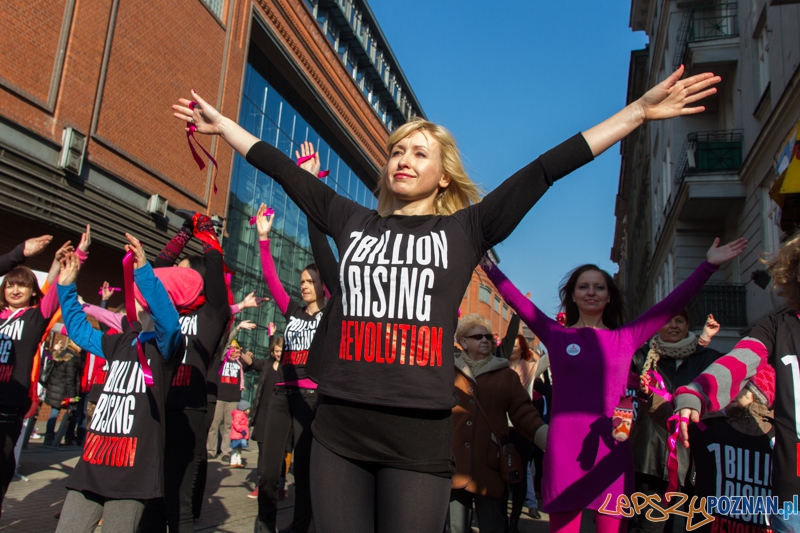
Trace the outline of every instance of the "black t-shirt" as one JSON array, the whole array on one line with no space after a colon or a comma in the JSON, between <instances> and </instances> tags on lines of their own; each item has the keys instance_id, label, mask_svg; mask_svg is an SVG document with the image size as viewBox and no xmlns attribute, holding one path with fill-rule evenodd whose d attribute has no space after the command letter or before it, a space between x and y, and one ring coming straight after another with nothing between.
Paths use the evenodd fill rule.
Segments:
<instances>
[{"instance_id":1,"label":"black t-shirt","mask_svg":"<svg viewBox=\"0 0 800 533\"><path fill-rule=\"evenodd\" d=\"M763 343L769 354L768 362L774 367L776 374L775 400L773 405L775 438L774 454L773 493L780 498L781 503L786 500L791 501L794 495L800 494L800 465L798 451L800 444L800 421L798 417L800 398L800 362L797 357L800 352L800 321L794 311L766 316L756 323L749 335Z\"/></svg>"},{"instance_id":2,"label":"black t-shirt","mask_svg":"<svg viewBox=\"0 0 800 533\"><path fill-rule=\"evenodd\" d=\"M291 299L284 314L287 323L284 333L284 347L280 362L282 367L283 377L286 381L302 380L308 378L305 367L313 338L322 318L324 310L311 315L306 312L306 308L295 301Z\"/></svg>"},{"instance_id":3,"label":"black t-shirt","mask_svg":"<svg viewBox=\"0 0 800 533\"><path fill-rule=\"evenodd\" d=\"M365 454L411 442L429 442L429 451L414 447L417 455L404 464L441 460L439 450L449 449L453 431L442 431L449 419L437 420L436 443L432 442L419 409L444 413L456 404L453 380L454 355L451 343L457 321L457 310L475 267L488 249L506 238L553 182L593 159L593 154L580 133L518 171L478 203L449 216L392 216L384 217L336 194L333 190L299 167L278 149L264 142L256 142L247 154L247 161L273 178L318 228L334 238L340 255L339 282L342 300L325 308L331 317L323 348L319 392L329 398L327 405L320 405L313 427L316 438L336 452L344 455L334 443L344 438L334 433L347 431L347 440ZM392 420L391 409L408 408L407 427L400 424L379 436L384 440L376 444L371 425L357 418L346 402L358 403L381 423Z\"/></svg>"},{"instance_id":4,"label":"black t-shirt","mask_svg":"<svg viewBox=\"0 0 800 533\"><path fill-rule=\"evenodd\" d=\"M153 374L154 386L146 387L139 362L136 345L132 345L135 336L126 321L123 333L115 335L104 334L101 343L109 363L109 374L87 430L83 452L66 485L69 489L93 492L107 498L122 499L151 499L163 496L163 462L165 405L168 389L181 360L179 355L185 350L183 342L169 362L165 362L157 347L155 339L145 342L143 348Z\"/></svg>"},{"instance_id":5,"label":"black t-shirt","mask_svg":"<svg viewBox=\"0 0 800 533\"><path fill-rule=\"evenodd\" d=\"M695 495L698 499L710 496L772 496L771 479L778 472L772 462L771 435L752 436L741 433L735 429L723 418L713 418L689 426L692 458L695 466ZM754 533L764 533L770 530L765 521L765 514L724 514L714 513L715 522L701 527L698 531L705 533L713 531L736 531L742 527L735 524L743 524L747 526L745 530Z\"/></svg>"},{"instance_id":6,"label":"black t-shirt","mask_svg":"<svg viewBox=\"0 0 800 533\"><path fill-rule=\"evenodd\" d=\"M50 319L44 317L39 308L32 307L0 321L0 407L11 407L25 410L30 407L29 391L31 383L31 375L33 360Z\"/></svg>"},{"instance_id":7,"label":"black t-shirt","mask_svg":"<svg viewBox=\"0 0 800 533\"><path fill-rule=\"evenodd\" d=\"M240 385L243 372L242 366L238 360L232 360L228 359L221 364L221 374L218 370L217 401L237 402L241 400L241 389Z\"/></svg>"},{"instance_id":8,"label":"black t-shirt","mask_svg":"<svg viewBox=\"0 0 800 533\"><path fill-rule=\"evenodd\" d=\"M194 313L180 317L181 331L187 346L180 365L175 374L167 400L167 409L205 409L207 405L207 373L218 345L230 316L230 312L225 313L215 309L207 303Z\"/></svg>"},{"instance_id":9,"label":"black t-shirt","mask_svg":"<svg viewBox=\"0 0 800 533\"><path fill-rule=\"evenodd\" d=\"M95 364L102 364L101 370L94 374L94 377L87 400L88 402L96 404L102 392L108 376L109 368L108 361L98 357L98 359Z\"/></svg>"}]
</instances>

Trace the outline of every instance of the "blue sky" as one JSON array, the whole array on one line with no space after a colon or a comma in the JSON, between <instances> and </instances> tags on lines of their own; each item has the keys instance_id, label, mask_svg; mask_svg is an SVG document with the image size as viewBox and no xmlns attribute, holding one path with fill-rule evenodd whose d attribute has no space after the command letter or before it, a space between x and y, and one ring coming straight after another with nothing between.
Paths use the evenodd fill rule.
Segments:
<instances>
[{"instance_id":1,"label":"blue sky","mask_svg":"<svg viewBox=\"0 0 800 533\"><path fill-rule=\"evenodd\" d=\"M416 0L393 1L371 0L370 5L429 120L444 125L456 135L469 175L489 191L514 172L556 144L610 116L625 105L630 50L643 49L648 39L642 32L633 33L628 26L630 2L615 0L602 2L581 0L573 2ZM558 306L557 291L563 275L580 264L594 262L614 274L618 267L609 260L615 221L613 211L619 176L619 144L591 163L555 184L535 206L508 240L496 247L504 272L545 311L554 314Z\"/></svg>"}]
</instances>

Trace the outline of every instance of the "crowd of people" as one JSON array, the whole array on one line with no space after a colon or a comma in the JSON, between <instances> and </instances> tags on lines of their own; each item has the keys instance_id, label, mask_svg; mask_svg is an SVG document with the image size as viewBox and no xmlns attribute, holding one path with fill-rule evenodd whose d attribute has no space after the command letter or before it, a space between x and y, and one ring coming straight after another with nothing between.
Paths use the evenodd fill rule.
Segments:
<instances>
[{"instance_id":1,"label":"crowd of people","mask_svg":"<svg viewBox=\"0 0 800 533\"><path fill-rule=\"evenodd\" d=\"M91 532L101 519L109 531L189 531L201 512L208 461L218 455L233 468L243 468L242 453L253 439L258 445L258 489L247 495L259 501L254 531L274 533L288 468L294 475L295 501L291 531L346 532L469 532L474 512L481 533L517 532L523 507L534 518L547 511L552 532L578 533L583 509L593 510L597 531L661 530L664 523L599 512L605 500L637 491L661 495L675 489L718 496L728 446L762 466L759 487L785 500L798 493L794 393L800 325L794 311L763 319L732 353L724 356L705 346L720 325L710 317L700 338L689 332L686 306L720 267L746 249L744 238L722 246L717 238L690 277L639 318L626 323L622 297L610 275L592 264L571 271L560 290L563 318L554 321L523 295L485 254L506 237L554 182L590 161L645 122L703 112L695 103L714 93L720 78L706 73L681 80L682 67L622 111L543 154L484 197L465 172L454 139L446 129L421 119L401 125L387 140L389 159L379 179L377 211L341 197L317 178L321 162L311 143L302 143L295 161L222 115L195 92L172 107L188 131L219 136L251 164L274 179L307 216L314 259L296 281L301 301L292 299L277 274L269 243L275 212L263 203L254 216L262 269L272 302L285 319L285 327L235 320L236 313L263 302L252 293L235 304L221 247L209 216L194 212L150 264L138 239L125 233L123 306L107 309L111 288L104 284L101 306L86 304L77 295L76 280L92 244L89 226L75 250L68 243L58 251L44 287L21 262L45 249L51 237L30 239L0 258L0 332L3 350L0 371L0 498L15 472L14 444L38 402L36 382L43 378L51 414L45 442L60 444L53 427L60 411L74 411L83 451L69 480L57 532ZM458 316L462 295L479 264L516 313L501 342L481 315ZM800 243L793 239L772 263L776 285L793 309L800 309ZM238 330L269 327L269 359L257 358L236 339ZM40 375L40 344L54 326L69 338ZM244 374L259 373L252 404L243 400ZM797 519L773 517L768 527L791 532ZM193 238L202 243L203 256L185 256L184 247ZM535 334L535 348L519 333L521 321ZM668 444L678 433L691 454Z\"/></svg>"}]
</instances>

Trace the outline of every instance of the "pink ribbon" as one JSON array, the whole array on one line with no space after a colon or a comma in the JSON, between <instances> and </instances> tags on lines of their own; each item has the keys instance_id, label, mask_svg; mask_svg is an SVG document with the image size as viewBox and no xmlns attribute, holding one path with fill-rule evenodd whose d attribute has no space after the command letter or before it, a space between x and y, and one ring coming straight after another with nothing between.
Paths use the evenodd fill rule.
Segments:
<instances>
[{"instance_id":1,"label":"pink ribbon","mask_svg":"<svg viewBox=\"0 0 800 533\"><path fill-rule=\"evenodd\" d=\"M657 394L668 402L672 400L673 396L667 390L663 378L656 372L651 370L647 372L651 385L651 389L653 393Z\"/></svg>"},{"instance_id":2,"label":"pink ribbon","mask_svg":"<svg viewBox=\"0 0 800 533\"><path fill-rule=\"evenodd\" d=\"M204 148L194 136L194 132L198 130L194 124L190 124L189 129L186 133L189 146L192 155L200 170L205 169L205 163L204 162L197 152L192 141L199 147L208 158L215 168L218 170L218 166L216 161L212 155ZM215 172L212 176L213 193L217 194L218 190L216 184L216 175ZM190 102L189 107L192 111L198 104L196 102Z\"/></svg>"},{"instance_id":3,"label":"pink ribbon","mask_svg":"<svg viewBox=\"0 0 800 533\"><path fill-rule=\"evenodd\" d=\"M310 155L304 156L299 158L297 162L298 166L299 166L315 157L315 154ZM323 170L318 173L318 178L323 178L327 177L330 173L330 171L328 170Z\"/></svg>"},{"instance_id":4,"label":"pink ribbon","mask_svg":"<svg viewBox=\"0 0 800 533\"><path fill-rule=\"evenodd\" d=\"M265 217L273 215L275 212L273 211L275 210L270 207L268 207L265 212L263 216ZM255 224L257 220L257 215L254 215L254 216L250 218L249 225L251 226Z\"/></svg>"},{"instance_id":5,"label":"pink ribbon","mask_svg":"<svg viewBox=\"0 0 800 533\"><path fill-rule=\"evenodd\" d=\"M665 493L676 492L678 487L678 470L677 443L680 432L680 422L684 421L689 425L689 418L681 417L676 413L667 420L667 426L669 432L670 422L676 422L675 429L670 432L667 439L668 451L669 453L667 462L668 478L668 484Z\"/></svg>"},{"instance_id":6,"label":"pink ribbon","mask_svg":"<svg viewBox=\"0 0 800 533\"><path fill-rule=\"evenodd\" d=\"M121 292L122 290L121 288L117 287L110 287L112 286L108 287L108 290L112 292ZM98 293L100 295L104 294L103 293L103 288L101 287Z\"/></svg>"},{"instance_id":7,"label":"pink ribbon","mask_svg":"<svg viewBox=\"0 0 800 533\"><path fill-rule=\"evenodd\" d=\"M138 318L136 312L133 287L134 283L133 278L133 267L135 260L133 252L128 251L123 259L123 277L126 317L130 326L134 331L136 335L136 342L138 358L144 376L145 386L152 386L154 382L151 369L145 357L138 334L135 332L134 323Z\"/></svg>"}]
</instances>

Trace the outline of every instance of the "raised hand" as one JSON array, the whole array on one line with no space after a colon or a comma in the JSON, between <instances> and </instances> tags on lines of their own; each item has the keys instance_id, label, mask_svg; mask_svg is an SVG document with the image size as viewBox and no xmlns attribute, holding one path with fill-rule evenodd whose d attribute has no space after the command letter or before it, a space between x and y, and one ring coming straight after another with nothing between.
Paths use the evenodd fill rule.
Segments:
<instances>
[{"instance_id":1,"label":"raised hand","mask_svg":"<svg viewBox=\"0 0 800 533\"><path fill-rule=\"evenodd\" d=\"M273 336L277 328L276 327L273 321L268 324L267 330L268 328L268 334L270 337Z\"/></svg>"},{"instance_id":2,"label":"raised hand","mask_svg":"<svg viewBox=\"0 0 800 533\"><path fill-rule=\"evenodd\" d=\"M705 340L707 344L719 331L720 331L721 327L720 323L714 319L713 314L709 314L701 335L701 339Z\"/></svg>"},{"instance_id":3,"label":"raised hand","mask_svg":"<svg viewBox=\"0 0 800 533\"><path fill-rule=\"evenodd\" d=\"M67 241L55 252L55 261L61 262L66 255L70 255L74 254L74 248L71 244L71 241Z\"/></svg>"},{"instance_id":4,"label":"raised hand","mask_svg":"<svg viewBox=\"0 0 800 533\"><path fill-rule=\"evenodd\" d=\"M241 329L252 330L256 328L257 324L249 320L242 320L237 326Z\"/></svg>"},{"instance_id":5,"label":"raised hand","mask_svg":"<svg viewBox=\"0 0 800 533\"><path fill-rule=\"evenodd\" d=\"M82 234L78 249L83 252L87 252L91 244L91 239L90 226L88 223L86 226L86 231Z\"/></svg>"},{"instance_id":6,"label":"raised hand","mask_svg":"<svg viewBox=\"0 0 800 533\"><path fill-rule=\"evenodd\" d=\"M644 396L648 396L651 394L650 389L649 377L646 375L640 375L640 391Z\"/></svg>"},{"instance_id":7,"label":"raised hand","mask_svg":"<svg viewBox=\"0 0 800 533\"><path fill-rule=\"evenodd\" d=\"M126 252L133 252L134 256L134 270L143 267L147 263L146 256L140 241L130 234L125 233L126 238L130 244L126 244L125 247Z\"/></svg>"},{"instance_id":8,"label":"raised hand","mask_svg":"<svg viewBox=\"0 0 800 533\"><path fill-rule=\"evenodd\" d=\"M268 240L268 235L273 225L274 213L267 216L265 215L267 208L266 204L262 203L256 215L256 227L258 232L259 240Z\"/></svg>"},{"instance_id":9,"label":"raised hand","mask_svg":"<svg viewBox=\"0 0 800 533\"><path fill-rule=\"evenodd\" d=\"M61 268L60 274L58 280L58 284L66 286L74 284L80 270L80 261L78 257L71 253L66 255L60 260Z\"/></svg>"},{"instance_id":10,"label":"raised hand","mask_svg":"<svg viewBox=\"0 0 800 533\"><path fill-rule=\"evenodd\" d=\"M38 237L27 239L24 244L23 256L27 257L31 257L40 253L49 245L53 238L53 235L43 235Z\"/></svg>"},{"instance_id":11,"label":"raised hand","mask_svg":"<svg viewBox=\"0 0 800 533\"><path fill-rule=\"evenodd\" d=\"M687 107L696 102L716 93L717 89L711 86L720 82L721 78L711 73L703 73L680 80L685 68L681 66L663 81L645 93L637 102L646 121L661 120L679 116L695 114L705 111L705 106Z\"/></svg>"},{"instance_id":12,"label":"raised hand","mask_svg":"<svg viewBox=\"0 0 800 533\"><path fill-rule=\"evenodd\" d=\"M110 288L108 281L104 281L102 286L101 289L102 295L101 293L101 298L104 302L105 301L109 300L113 294L113 292Z\"/></svg>"},{"instance_id":13,"label":"raised hand","mask_svg":"<svg viewBox=\"0 0 800 533\"><path fill-rule=\"evenodd\" d=\"M173 116L187 123L186 127L186 131L192 131L192 126L194 126L194 131L204 134L221 134L223 129L222 122L223 117L214 107L209 104L192 89L191 94L193 100L179 99L177 104L172 106L174 111Z\"/></svg>"},{"instance_id":14,"label":"raised hand","mask_svg":"<svg viewBox=\"0 0 800 533\"><path fill-rule=\"evenodd\" d=\"M716 238L710 249L708 251L706 257L708 262L716 265L720 265L740 255L746 248L748 242L746 239L742 238L737 239L719 248L720 239Z\"/></svg>"},{"instance_id":15,"label":"raised hand","mask_svg":"<svg viewBox=\"0 0 800 533\"><path fill-rule=\"evenodd\" d=\"M319 174L321 166L318 153L316 153L313 143L306 141L300 145L300 152L296 151L296 157L299 161L302 157L314 156L298 166L314 175L315 177Z\"/></svg>"}]
</instances>

